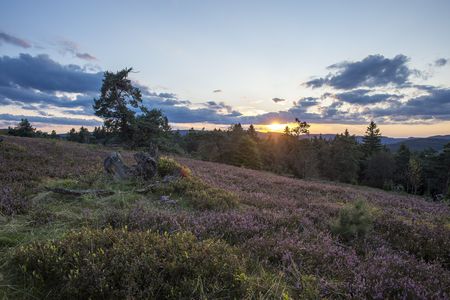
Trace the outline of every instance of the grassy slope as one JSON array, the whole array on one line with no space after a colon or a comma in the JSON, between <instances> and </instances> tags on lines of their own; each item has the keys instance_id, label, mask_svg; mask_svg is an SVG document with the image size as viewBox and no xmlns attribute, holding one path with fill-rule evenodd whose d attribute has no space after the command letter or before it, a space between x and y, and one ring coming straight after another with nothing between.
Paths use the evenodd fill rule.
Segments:
<instances>
[{"instance_id":1,"label":"grassy slope","mask_svg":"<svg viewBox=\"0 0 450 300\"><path fill-rule=\"evenodd\" d=\"M111 213L135 213L124 222L138 229L193 231L199 238L221 238L245 252L261 264L283 276L297 295L308 286L319 291L322 296L329 297L356 295L364 298L379 293L385 296L396 286L407 286L413 284L417 294L434 295L439 291L448 293L450 279L449 264L450 208L442 204L425 202L421 197L394 194L374 189L325 182L300 180L279 176L269 173L183 158L177 160L190 167L194 174L210 185L233 192L239 197L241 205L238 209L229 211L198 211L184 207L170 208L155 201L159 195L139 195L134 192L140 183L112 183L102 175L102 160L110 150L102 147L47 140L6 137L0 148L0 183L4 186L12 186L15 193L32 200L33 204L28 213L11 217L0 215L0 255L3 259L0 269L0 293L14 298L24 296L28 290L16 286L8 271L8 256L20 245L36 239L57 238L69 230L85 226L102 227L109 223ZM373 233L365 240L348 245L342 244L337 238L330 235L329 224L345 204L361 199L367 200L376 216ZM116 191L116 195L100 199L89 197L80 199L60 196L45 191L43 187L49 185L75 187L105 187ZM123 151L125 158L130 159L131 153Z\"/></svg>"}]
</instances>

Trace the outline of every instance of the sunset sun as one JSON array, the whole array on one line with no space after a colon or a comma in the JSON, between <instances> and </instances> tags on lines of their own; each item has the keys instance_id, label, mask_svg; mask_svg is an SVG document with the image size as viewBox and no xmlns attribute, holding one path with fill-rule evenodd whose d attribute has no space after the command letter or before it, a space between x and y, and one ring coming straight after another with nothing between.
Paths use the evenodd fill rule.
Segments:
<instances>
[{"instance_id":1,"label":"sunset sun","mask_svg":"<svg viewBox=\"0 0 450 300\"><path fill-rule=\"evenodd\" d=\"M282 124L274 122L268 125L266 125L267 129L267 131L272 132L280 132L284 130L287 125L288 124Z\"/></svg>"}]
</instances>

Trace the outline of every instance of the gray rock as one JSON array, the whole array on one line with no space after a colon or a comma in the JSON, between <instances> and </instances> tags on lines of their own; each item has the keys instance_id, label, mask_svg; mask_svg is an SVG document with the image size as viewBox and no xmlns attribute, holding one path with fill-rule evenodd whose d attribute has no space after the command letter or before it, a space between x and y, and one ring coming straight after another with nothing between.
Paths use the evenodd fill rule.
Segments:
<instances>
[{"instance_id":1,"label":"gray rock","mask_svg":"<svg viewBox=\"0 0 450 300\"><path fill-rule=\"evenodd\" d=\"M125 165L119 152L112 152L104 161L104 168L107 173L113 175L115 179L121 180L130 178L131 172L131 171L129 167Z\"/></svg>"},{"instance_id":2,"label":"gray rock","mask_svg":"<svg viewBox=\"0 0 450 300\"><path fill-rule=\"evenodd\" d=\"M147 153L140 152L135 154L134 158L137 164L131 167L130 167L125 164L119 152L112 152L104 161L104 168L107 173L113 175L115 179L119 180L128 179L131 177L140 177L146 180L153 178L157 172L157 161Z\"/></svg>"},{"instance_id":3,"label":"gray rock","mask_svg":"<svg viewBox=\"0 0 450 300\"><path fill-rule=\"evenodd\" d=\"M148 180L152 178L156 175L157 171L157 161L147 153L139 152L134 155L134 158L137 163L134 167L133 170L134 175L140 177L145 178L143 179Z\"/></svg>"}]
</instances>

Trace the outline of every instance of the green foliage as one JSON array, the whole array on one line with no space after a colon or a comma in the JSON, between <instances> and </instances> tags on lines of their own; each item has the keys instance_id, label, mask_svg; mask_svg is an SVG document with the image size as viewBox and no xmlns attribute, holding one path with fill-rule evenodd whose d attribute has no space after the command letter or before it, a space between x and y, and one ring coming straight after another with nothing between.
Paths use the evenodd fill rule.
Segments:
<instances>
[{"instance_id":1,"label":"green foliage","mask_svg":"<svg viewBox=\"0 0 450 300\"><path fill-rule=\"evenodd\" d=\"M298 137L303 134L309 134L309 130L310 124L307 123L307 122L299 120L298 118L295 118L295 125L293 128L289 128L287 125L285 129L285 134L293 136Z\"/></svg>"},{"instance_id":2,"label":"green foliage","mask_svg":"<svg viewBox=\"0 0 450 300\"><path fill-rule=\"evenodd\" d=\"M381 133L375 122L371 121L368 127L367 128L365 136L363 137L363 141L362 148L364 153L366 157L369 157L382 149L381 138Z\"/></svg>"},{"instance_id":3,"label":"green foliage","mask_svg":"<svg viewBox=\"0 0 450 300\"><path fill-rule=\"evenodd\" d=\"M351 206L347 206L341 209L338 217L331 226L332 233L337 235L343 240L348 242L354 239L360 238L364 238L372 229L373 225L373 218L372 214L370 210L365 202L360 200L361 201L356 202Z\"/></svg>"},{"instance_id":4,"label":"green foliage","mask_svg":"<svg viewBox=\"0 0 450 300\"><path fill-rule=\"evenodd\" d=\"M239 205L239 199L234 193L218 188L213 187L194 177L185 177L172 182L168 185L162 186L157 189L158 192L166 195L168 194L180 197L183 200L185 200L187 205L198 210L223 210L235 208Z\"/></svg>"},{"instance_id":5,"label":"green foliage","mask_svg":"<svg viewBox=\"0 0 450 300\"><path fill-rule=\"evenodd\" d=\"M182 167L182 165L180 164L172 158L166 157L160 157L158 161L158 174L162 177L166 176L167 175L175 175L180 174Z\"/></svg>"},{"instance_id":6,"label":"green foliage","mask_svg":"<svg viewBox=\"0 0 450 300\"><path fill-rule=\"evenodd\" d=\"M36 134L36 129L31 126L30 122L26 119L21 119L21 122L14 128L9 127L8 130L8 134L10 135L24 137L34 137Z\"/></svg>"},{"instance_id":7,"label":"green foliage","mask_svg":"<svg viewBox=\"0 0 450 300\"><path fill-rule=\"evenodd\" d=\"M133 145L137 147L148 147L152 144L156 144L161 147L162 146L167 146L170 142L171 135L170 128L167 117L164 116L160 110L155 109L149 110L144 107L141 107L142 112L143 113L137 116L133 126L133 138L132 136Z\"/></svg>"},{"instance_id":8,"label":"green foliage","mask_svg":"<svg viewBox=\"0 0 450 300\"><path fill-rule=\"evenodd\" d=\"M102 230L85 229L78 232L70 232L63 239L44 242L36 242L20 247L16 252L13 259L15 265L25 277L28 284L33 285L39 295L49 298L107 299L111 298L194 299L221 298L250 298L256 292L274 297L276 292L281 294L279 290L270 292L271 286L263 280L256 280L257 286L248 280L243 278L252 278L253 274L248 274L245 259L233 248L221 241L213 240L198 241L191 233L179 233L171 235L162 235L152 232L130 232L125 229L121 230L106 229Z\"/></svg>"},{"instance_id":9,"label":"green foliage","mask_svg":"<svg viewBox=\"0 0 450 300\"><path fill-rule=\"evenodd\" d=\"M370 186L374 187L387 189L391 189L393 180L394 173L395 163L394 159L391 154L385 151L381 151L372 155L367 162L367 167L365 171L365 183Z\"/></svg>"},{"instance_id":10,"label":"green foliage","mask_svg":"<svg viewBox=\"0 0 450 300\"><path fill-rule=\"evenodd\" d=\"M111 72L105 72L103 82L101 89L101 94L99 98L94 100L94 105L95 115L102 117L105 121L105 127L115 133L118 133L124 142L131 140L133 134L132 127L135 121L135 112L129 107L137 108L142 102L142 96L140 90L132 85L131 80L127 78L132 69L133 68L127 68L115 73Z\"/></svg>"}]
</instances>

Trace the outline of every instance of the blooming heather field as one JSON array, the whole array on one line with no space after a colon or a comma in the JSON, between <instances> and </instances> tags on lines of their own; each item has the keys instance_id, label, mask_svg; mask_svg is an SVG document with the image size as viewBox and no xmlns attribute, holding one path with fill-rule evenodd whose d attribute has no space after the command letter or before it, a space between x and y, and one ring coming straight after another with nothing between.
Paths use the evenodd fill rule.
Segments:
<instances>
[{"instance_id":1,"label":"blooming heather field","mask_svg":"<svg viewBox=\"0 0 450 300\"><path fill-rule=\"evenodd\" d=\"M326 182L298 180L265 172L182 158L175 159L192 170L192 177L152 189L146 195L137 191L150 185L144 182L115 182L104 175L102 169L103 159L112 150L96 146L49 140L6 137L0 145L0 295L6 298L58 297L69 298L222 298L309 299L328 298L383 299L387 298L410 299L450 299L450 208L446 204L429 202L419 197L390 193L375 189ZM334 229L345 211L362 202L368 218L364 233L349 237ZM73 188L101 188L115 191L114 195L102 198L87 195L80 198L57 195L46 190L47 186ZM174 206L158 201L163 194L179 202ZM131 152L122 151L125 157L130 158Z\"/></svg>"}]
</instances>

